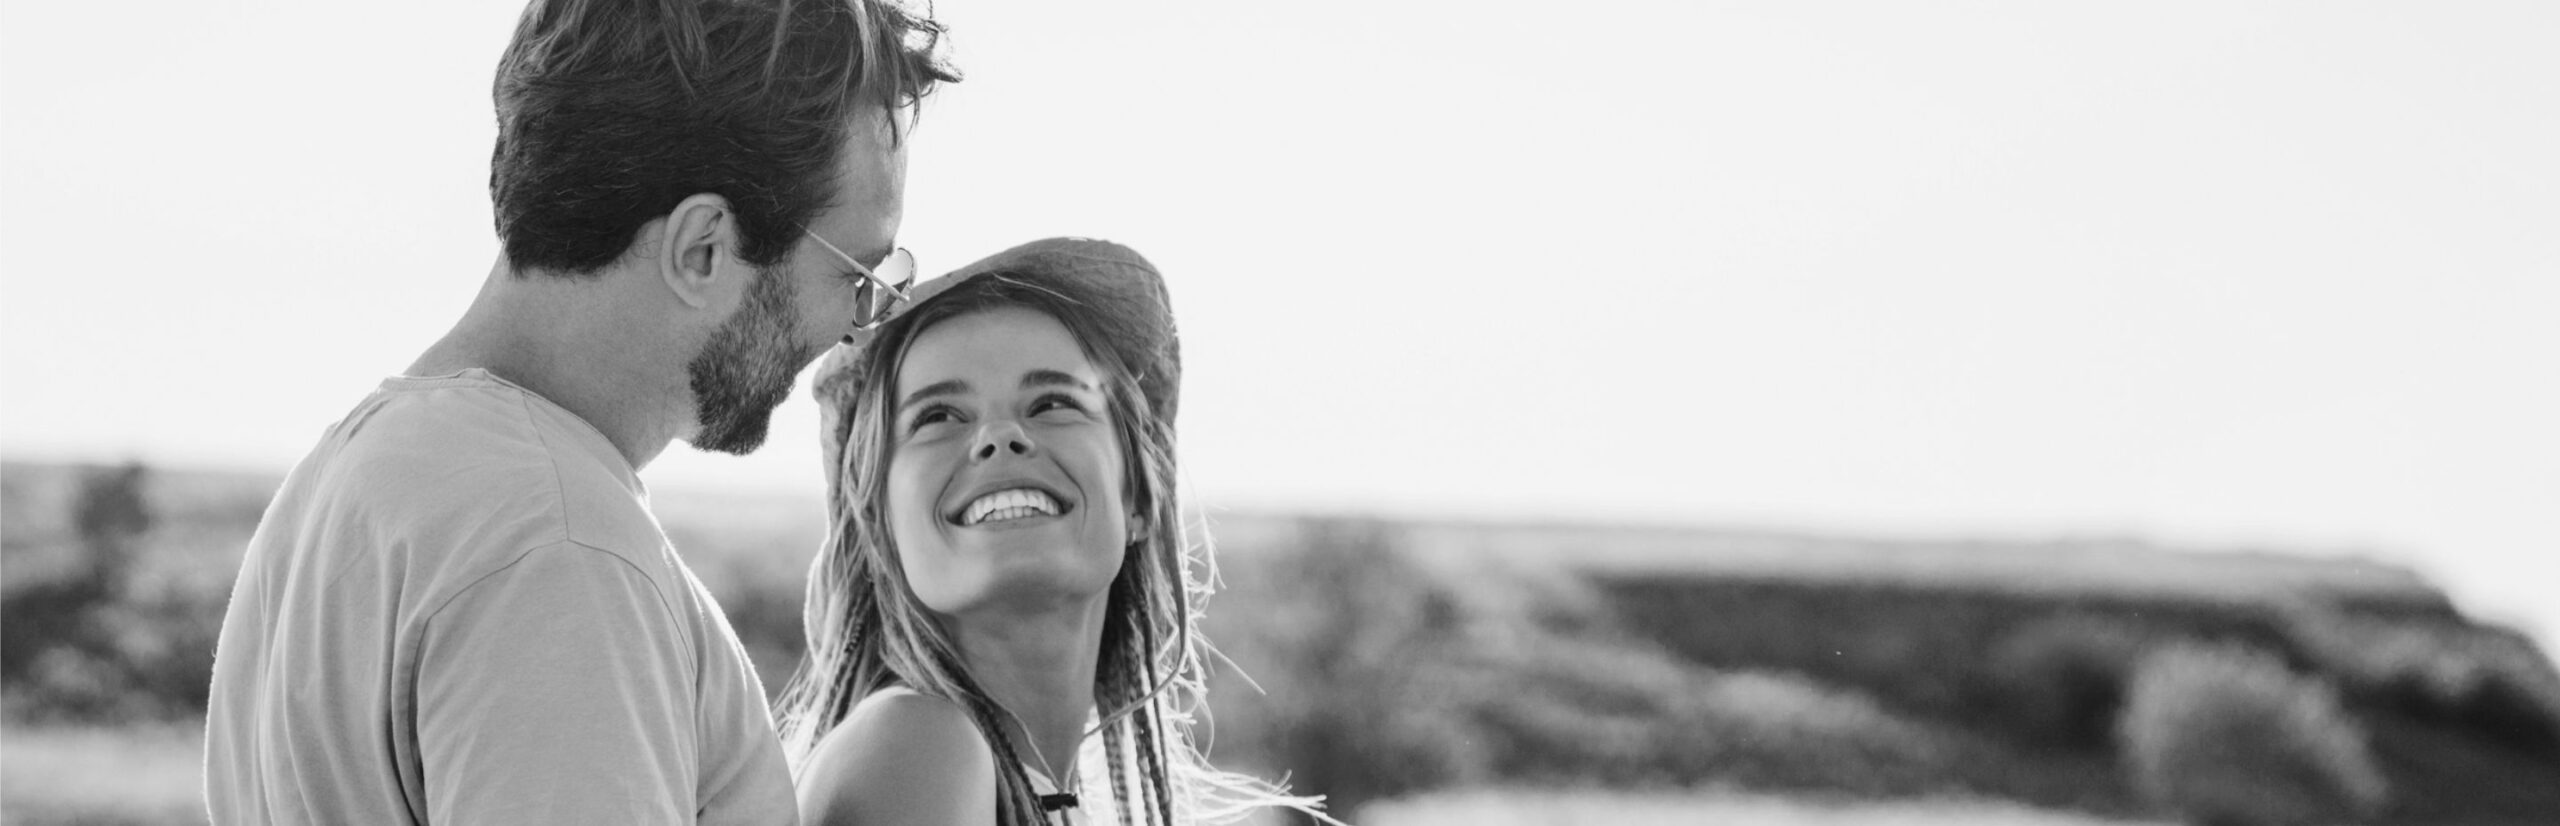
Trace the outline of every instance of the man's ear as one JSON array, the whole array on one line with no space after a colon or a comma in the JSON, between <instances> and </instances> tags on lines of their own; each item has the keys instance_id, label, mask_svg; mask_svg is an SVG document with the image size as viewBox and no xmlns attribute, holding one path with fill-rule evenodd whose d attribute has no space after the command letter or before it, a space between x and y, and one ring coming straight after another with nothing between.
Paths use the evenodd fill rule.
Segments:
<instances>
[{"instance_id":1,"label":"man's ear","mask_svg":"<svg viewBox=\"0 0 2560 826\"><path fill-rule=\"evenodd\" d=\"M720 292L744 285L747 279L731 277L739 269L736 264L739 241L736 218L725 198L715 194L699 193L683 199L665 219L665 231L659 239L658 261L661 277L679 299L694 309L722 303Z\"/></svg>"}]
</instances>

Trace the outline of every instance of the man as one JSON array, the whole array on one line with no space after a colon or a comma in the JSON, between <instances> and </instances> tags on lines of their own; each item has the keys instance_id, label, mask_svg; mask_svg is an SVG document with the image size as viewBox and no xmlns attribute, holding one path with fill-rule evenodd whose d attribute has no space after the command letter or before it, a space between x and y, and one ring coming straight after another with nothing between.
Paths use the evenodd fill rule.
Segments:
<instances>
[{"instance_id":1,"label":"man","mask_svg":"<svg viewBox=\"0 0 2560 826\"><path fill-rule=\"evenodd\" d=\"M490 185L504 254L455 328L338 422L288 477L252 540L221 631L208 717L207 796L214 823L795 823L794 797L760 684L718 606L677 557L651 515L636 472L679 437L702 449L744 454L756 448L795 375L830 344L876 319L913 266L893 242L901 218L904 128L912 105L955 74L934 56L940 26L902 9L864 0L681 0L653 3L533 0L500 63L495 90L499 129Z\"/></svg>"}]
</instances>

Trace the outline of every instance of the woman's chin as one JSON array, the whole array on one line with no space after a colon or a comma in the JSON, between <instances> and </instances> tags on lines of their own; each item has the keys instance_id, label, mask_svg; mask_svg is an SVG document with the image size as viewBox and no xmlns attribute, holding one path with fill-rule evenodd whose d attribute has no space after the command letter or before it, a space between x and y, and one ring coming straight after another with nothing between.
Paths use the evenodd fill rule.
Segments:
<instances>
[{"instance_id":1,"label":"woman's chin","mask_svg":"<svg viewBox=\"0 0 2560 826\"><path fill-rule=\"evenodd\" d=\"M1048 611L1103 597L1120 569L1125 552L1118 544L1124 537L1093 529L1070 516L1039 516L968 525L949 525L925 542L900 541L901 550L910 560L905 570L910 586L938 612L961 615L991 608L1011 613Z\"/></svg>"},{"instance_id":2,"label":"woman's chin","mask_svg":"<svg viewBox=\"0 0 2560 826\"><path fill-rule=\"evenodd\" d=\"M1118 562L1064 553L1016 554L996 560L966 588L946 589L925 599L929 607L946 615L965 615L992 611L1013 614L1073 610L1104 601L1118 568ZM919 589L920 595L932 593L935 589Z\"/></svg>"}]
</instances>

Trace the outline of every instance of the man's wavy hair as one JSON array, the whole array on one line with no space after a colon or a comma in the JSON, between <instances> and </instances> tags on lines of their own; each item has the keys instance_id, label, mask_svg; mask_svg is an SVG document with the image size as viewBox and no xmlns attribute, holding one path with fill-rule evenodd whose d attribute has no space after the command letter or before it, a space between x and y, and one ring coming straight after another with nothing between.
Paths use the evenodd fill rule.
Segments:
<instances>
[{"instance_id":1,"label":"man's wavy hair","mask_svg":"<svg viewBox=\"0 0 2560 826\"><path fill-rule=\"evenodd\" d=\"M885 687L902 686L955 703L971 716L996 757L1000 826L1032 826L1046 822L1020 757L1003 733L1013 717L974 680L953 637L910 587L889 525L887 489L898 367L918 336L941 321L1002 306L1029 309L1059 320L1101 374L1106 406L1127 473L1124 490L1142 519L1109 590L1092 699L1100 722L1100 743L1086 742L1086 765L1101 762L1122 824L1184 824L1232 820L1263 806L1284 806L1315 813L1315 799L1290 796L1265 781L1213 769L1192 743L1191 724L1206 700L1205 657L1209 650L1196 625L1214 573L1205 535L1182 524L1174 465L1173 376L1144 376L1133 362L1178 371L1177 353L1125 352L1130 342L1171 338L1131 331L1132 313L1113 312L1105 296L1079 293L1073 282L1000 271L976 276L883 327L847 371L821 376L817 396L844 414L827 438L841 440L840 466L831 469L831 533L810 574L805 611L807 646L802 663L776 705L786 751L796 768L861 699Z\"/></svg>"},{"instance_id":2,"label":"man's wavy hair","mask_svg":"<svg viewBox=\"0 0 2560 826\"><path fill-rule=\"evenodd\" d=\"M786 259L812 215L831 204L842 144L865 107L883 107L897 141L901 113L959 74L939 55L943 28L922 11L882 0L531 0L498 66L494 86L498 130L490 179L496 225L509 265L520 276L535 272L574 277L591 274L621 257L640 228L695 193L725 197L738 217L742 260L766 268Z\"/></svg>"}]
</instances>

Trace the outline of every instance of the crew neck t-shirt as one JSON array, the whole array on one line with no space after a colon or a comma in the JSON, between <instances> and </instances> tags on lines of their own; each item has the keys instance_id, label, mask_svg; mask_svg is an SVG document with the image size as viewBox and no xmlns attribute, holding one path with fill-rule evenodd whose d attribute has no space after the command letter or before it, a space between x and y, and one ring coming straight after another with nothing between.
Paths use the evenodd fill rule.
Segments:
<instances>
[{"instance_id":1,"label":"crew neck t-shirt","mask_svg":"<svg viewBox=\"0 0 2560 826\"><path fill-rule=\"evenodd\" d=\"M471 823L796 824L798 809L759 679L721 609L677 555L649 510L646 490L620 452L586 421L531 392L475 368L445 377L388 379L340 422L288 476L250 542L222 627L208 709L206 797L214 824Z\"/></svg>"}]
</instances>

